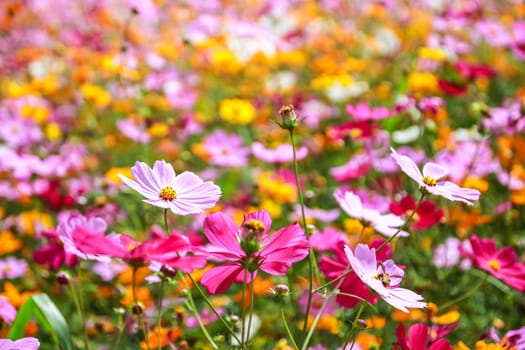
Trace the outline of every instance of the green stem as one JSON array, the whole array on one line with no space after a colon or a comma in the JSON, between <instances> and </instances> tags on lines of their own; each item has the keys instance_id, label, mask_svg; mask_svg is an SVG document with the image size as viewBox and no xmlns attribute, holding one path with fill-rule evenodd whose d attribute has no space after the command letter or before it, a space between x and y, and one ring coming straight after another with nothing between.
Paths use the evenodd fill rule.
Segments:
<instances>
[{"instance_id":1,"label":"green stem","mask_svg":"<svg viewBox=\"0 0 525 350\"><path fill-rule=\"evenodd\" d=\"M254 274L252 271L251 275L250 292L250 312L248 321L247 336L247 341L249 340L252 322L253 313L254 307L254 298L255 294L254 293Z\"/></svg>"},{"instance_id":2,"label":"green stem","mask_svg":"<svg viewBox=\"0 0 525 350\"><path fill-rule=\"evenodd\" d=\"M203 299L210 309L217 317L225 327L234 339L241 344L241 342L230 325L219 312L218 312L209 299L202 289L196 282L193 277L190 273L186 273L186 274L189 278Z\"/></svg>"},{"instance_id":3,"label":"green stem","mask_svg":"<svg viewBox=\"0 0 525 350\"><path fill-rule=\"evenodd\" d=\"M159 295L157 307L157 332L158 350L161 350L162 346L161 345L161 330L162 312L162 308L164 280L162 279L161 279L159 287Z\"/></svg>"},{"instance_id":4,"label":"green stem","mask_svg":"<svg viewBox=\"0 0 525 350\"><path fill-rule=\"evenodd\" d=\"M138 322L140 327L141 326L143 331L147 348L147 350L150 350L149 338L147 329L146 324L143 319L143 312L142 307L138 312L137 316ZM133 265L132 270L132 292L133 302L135 306L138 306L138 302L136 294L136 277L137 267Z\"/></svg>"},{"instance_id":5,"label":"green stem","mask_svg":"<svg viewBox=\"0 0 525 350\"><path fill-rule=\"evenodd\" d=\"M168 222L168 210L166 207L164 210L164 227L167 235L170 235L169 227Z\"/></svg>"},{"instance_id":6,"label":"green stem","mask_svg":"<svg viewBox=\"0 0 525 350\"><path fill-rule=\"evenodd\" d=\"M368 299L361 304L361 305L352 323L352 327L348 333L343 346L342 349L345 349L349 342L352 337L350 336L355 332L357 336L357 327L358 321L364 309L364 308L368 303ZM355 341L353 341L350 350L352 350L355 343Z\"/></svg>"},{"instance_id":7,"label":"green stem","mask_svg":"<svg viewBox=\"0 0 525 350\"><path fill-rule=\"evenodd\" d=\"M83 305L81 301L80 291L77 294L77 290L72 281L69 286L70 288L70 292L72 296L79 315L82 326L83 332L83 336L84 348L87 350L91 349L90 348L89 340L87 332Z\"/></svg>"},{"instance_id":8,"label":"green stem","mask_svg":"<svg viewBox=\"0 0 525 350\"><path fill-rule=\"evenodd\" d=\"M305 313L303 324L303 330L301 342L301 346L303 344L306 336L308 321L308 315L309 317L313 296L314 274L318 281L320 280L318 271L314 272L314 266L317 266L314 251L310 246L310 248L308 263L309 279L308 296ZM299 176L298 164L296 154L296 147L294 138L293 129L289 129L290 138L293 154L293 165L296 184L301 211L303 229L307 238L309 239L310 235L307 228L307 224L304 206L304 201Z\"/></svg>"},{"instance_id":9,"label":"green stem","mask_svg":"<svg viewBox=\"0 0 525 350\"><path fill-rule=\"evenodd\" d=\"M246 284L248 271L244 270L243 284L242 286L241 307L241 345L240 343L241 349L244 349L245 345L245 324L246 309L245 311L246 301L245 299L246 295Z\"/></svg>"},{"instance_id":10,"label":"green stem","mask_svg":"<svg viewBox=\"0 0 525 350\"><path fill-rule=\"evenodd\" d=\"M425 196L425 192L421 192L421 196L414 209L409 216L403 225L399 227L397 231L390 237L381 244L376 250L376 252L382 249L383 248L397 236L404 228L408 227L409 223L411 222L417 211L421 205L423 200Z\"/></svg>"},{"instance_id":11,"label":"green stem","mask_svg":"<svg viewBox=\"0 0 525 350\"><path fill-rule=\"evenodd\" d=\"M186 287L187 289L187 303L188 301L190 311L192 312L200 327L205 336L215 350L219 349L219 347L212 338L210 334L208 332L199 314L194 302L191 291L190 289Z\"/></svg>"},{"instance_id":12,"label":"green stem","mask_svg":"<svg viewBox=\"0 0 525 350\"><path fill-rule=\"evenodd\" d=\"M279 296L280 314L286 331L289 338L292 343L293 347L295 350L299 350L299 348L296 343L294 338L289 328L288 323L285 316L284 309L283 301L283 297L284 296L280 295Z\"/></svg>"},{"instance_id":13,"label":"green stem","mask_svg":"<svg viewBox=\"0 0 525 350\"><path fill-rule=\"evenodd\" d=\"M470 288L462 295L461 295L455 299L446 303L439 308L440 312L454 305L455 304L459 303L459 302L468 298L476 291L482 286L489 276L487 272L484 277L484 278L480 279L477 284Z\"/></svg>"}]
</instances>

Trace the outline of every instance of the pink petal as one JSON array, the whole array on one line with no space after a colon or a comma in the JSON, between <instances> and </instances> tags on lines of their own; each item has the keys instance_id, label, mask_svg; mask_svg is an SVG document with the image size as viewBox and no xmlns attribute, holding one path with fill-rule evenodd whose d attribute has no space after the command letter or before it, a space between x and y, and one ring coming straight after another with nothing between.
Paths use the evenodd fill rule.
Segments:
<instances>
[{"instance_id":1,"label":"pink petal","mask_svg":"<svg viewBox=\"0 0 525 350\"><path fill-rule=\"evenodd\" d=\"M94 255L99 255L111 257L122 258L128 254L128 250L121 245L99 233L94 233L81 226L75 228L72 234L73 241L76 246L82 253Z\"/></svg>"},{"instance_id":2,"label":"pink petal","mask_svg":"<svg viewBox=\"0 0 525 350\"><path fill-rule=\"evenodd\" d=\"M223 265L215 267L205 273L202 277L200 282L207 290L209 294L223 293L227 290L236 279L238 275L245 270L239 265L235 263L228 263Z\"/></svg>"},{"instance_id":3,"label":"pink petal","mask_svg":"<svg viewBox=\"0 0 525 350\"><path fill-rule=\"evenodd\" d=\"M262 237L266 236L270 228L271 228L272 220L269 213L265 210L261 210L244 215L243 223L248 221L251 220L257 220L262 222L264 226L264 230L261 234Z\"/></svg>"},{"instance_id":4,"label":"pink petal","mask_svg":"<svg viewBox=\"0 0 525 350\"><path fill-rule=\"evenodd\" d=\"M363 218L363 207L360 199L357 195L350 191L346 191L342 193L339 191L334 191L334 197L338 204L345 213L350 216L359 219Z\"/></svg>"},{"instance_id":5,"label":"pink petal","mask_svg":"<svg viewBox=\"0 0 525 350\"><path fill-rule=\"evenodd\" d=\"M436 180L437 180L445 176L449 173L449 170L444 167L440 165L435 163L429 162L424 165L423 170L422 172L423 176L428 176Z\"/></svg>"},{"instance_id":6,"label":"pink petal","mask_svg":"<svg viewBox=\"0 0 525 350\"><path fill-rule=\"evenodd\" d=\"M156 176L159 184L161 188L169 187L173 186L176 176L175 172L172 166L163 160L155 161L153 168L153 172Z\"/></svg>"},{"instance_id":7,"label":"pink petal","mask_svg":"<svg viewBox=\"0 0 525 350\"><path fill-rule=\"evenodd\" d=\"M227 216L220 212L209 214L205 219L203 224L204 228L204 232L209 241L220 251L229 252L235 255L231 258L241 258L246 255L240 246L237 234L238 228L236 224Z\"/></svg>"},{"instance_id":8,"label":"pink petal","mask_svg":"<svg viewBox=\"0 0 525 350\"><path fill-rule=\"evenodd\" d=\"M411 350L426 350L427 346L428 338L428 329L425 324L419 323L420 324L415 324L410 327L408 331L408 343Z\"/></svg>"},{"instance_id":9,"label":"pink petal","mask_svg":"<svg viewBox=\"0 0 525 350\"><path fill-rule=\"evenodd\" d=\"M392 156L400 167L402 171L419 184L421 185L423 177L419 169L414 161L408 157L403 155L398 154L393 148L391 148Z\"/></svg>"}]
</instances>

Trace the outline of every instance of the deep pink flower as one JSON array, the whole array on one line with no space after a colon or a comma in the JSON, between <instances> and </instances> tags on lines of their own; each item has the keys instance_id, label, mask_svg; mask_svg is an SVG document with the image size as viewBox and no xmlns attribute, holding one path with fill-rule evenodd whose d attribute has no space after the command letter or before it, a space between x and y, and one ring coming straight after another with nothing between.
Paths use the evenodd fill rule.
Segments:
<instances>
[{"instance_id":1,"label":"deep pink flower","mask_svg":"<svg viewBox=\"0 0 525 350\"><path fill-rule=\"evenodd\" d=\"M435 203L429 200L423 200L416 212L411 225L411 228L415 230L423 230L431 227L439 223L443 217L443 212L441 209L437 209ZM390 204L390 209L393 214L400 216L410 215L416 207L416 201L413 196L407 195L400 199L399 202L392 201Z\"/></svg>"},{"instance_id":2,"label":"deep pink flower","mask_svg":"<svg viewBox=\"0 0 525 350\"><path fill-rule=\"evenodd\" d=\"M469 239L472 247L472 253L471 258L476 266L484 270L513 288L523 292L525 291L525 264L518 261L515 251L510 247L505 247L499 250L496 249L496 244L495 240L489 238L481 239L476 235L472 235Z\"/></svg>"},{"instance_id":3,"label":"deep pink flower","mask_svg":"<svg viewBox=\"0 0 525 350\"><path fill-rule=\"evenodd\" d=\"M143 242L139 242L127 235L113 233L107 236L99 232L94 232L84 227L80 226L75 228L73 235L73 241L77 249L88 256L98 256L122 259L131 264L140 265L147 263L158 262L175 268L185 272L190 272L195 268L203 267L205 263L205 256L188 255L185 253L195 251L195 247L192 246L187 238L181 235L175 234L168 236L156 236Z\"/></svg>"},{"instance_id":4,"label":"deep pink flower","mask_svg":"<svg viewBox=\"0 0 525 350\"><path fill-rule=\"evenodd\" d=\"M221 212L214 213L207 216L204 221L204 232L211 244L206 250L207 256L220 262L227 261L223 264L215 267L203 274L201 281L210 294L221 293L225 291L234 283L248 283L256 276L258 269L273 275L284 275L294 262L302 260L309 253L309 244L304 232L298 222L283 228L272 234L269 233L272 221L269 214L266 210L246 214L240 228L231 219Z\"/></svg>"},{"instance_id":5,"label":"deep pink flower","mask_svg":"<svg viewBox=\"0 0 525 350\"><path fill-rule=\"evenodd\" d=\"M43 232L43 235L48 239L49 243L33 252L33 258L36 263L40 265L48 265L49 269L54 270L61 268L62 264L71 267L76 265L78 261L78 257L74 254L69 253L65 251L64 246L56 231L57 230L48 230Z\"/></svg>"},{"instance_id":6,"label":"deep pink flower","mask_svg":"<svg viewBox=\"0 0 525 350\"><path fill-rule=\"evenodd\" d=\"M349 246L345 246L345 252L352 268L361 281L378 293L382 299L394 307L407 313L409 308L425 308L426 304L421 296L407 289L399 287L405 272L392 261L394 260L389 259L379 264L377 263L376 252L375 248L370 248L364 244L358 244L355 249L355 255L352 251Z\"/></svg>"},{"instance_id":7,"label":"deep pink flower","mask_svg":"<svg viewBox=\"0 0 525 350\"><path fill-rule=\"evenodd\" d=\"M436 163L431 162L427 163L423 166L423 171L421 172L414 161L408 157L397 153L393 148L391 148L392 156L401 168L401 170L418 183L420 188L423 192L441 196L452 201L461 201L470 205L472 205L472 201L479 199L480 193L478 190L466 188L462 188L452 182L439 180L447 175L449 171L444 167Z\"/></svg>"},{"instance_id":8,"label":"deep pink flower","mask_svg":"<svg viewBox=\"0 0 525 350\"><path fill-rule=\"evenodd\" d=\"M152 170L146 163L137 161L131 169L133 176L136 181L130 179L122 175L119 175L123 182L146 198L144 201L155 206L167 209L178 215L184 215L200 213L207 209L212 208L221 196L221 189L210 181L205 182L195 174L191 172L184 172L176 176L175 172L172 166L163 160L155 162Z\"/></svg>"},{"instance_id":9,"label":"deep pink flower","mask_svg":"<svg viewBox=\"0 0 525 350\"><path fill-rule=\"evenodd\" d=\"M339 288L340 293L336 294L336 303L345 308L352 308L362 300L368 300L369 303L377 303L377 296L370 296L370 291L354 272L350 272L344 279ZM348 268L348 260L343 249L347 242L340 241L339 243L334 245L332 251L335 257L323 256L319 263L319 268L329 280L334 280L342 275ZM381 262L389 258L392 252L391 244L387 244L384 248L377 252L377 260ZM379 247L385 240L381 238L375 238L370 245L373 247ZM332 284L336 285L337 281Z\"/></svg>"},{"instance_id":10,"label":"deep pink flower","mask_svg":"<svg viewBox=\"0 0 525 350\"><path fill-rule=\"evenodd\" d=\"M431 330L424 323L419 323L411 325L406 336L405 333L405 327L401 322L396 331L397 343L393 345L394 349L399 350L451 350L453 349L446 339L442 338L436 340L431 338Z\"/></svg>"},{"instance_id":11,"label":"deep pink flower","mask_svg":"<svg viewBox=\"0 0 525 350\"><path fill-rule=\"evenodd\" d=\"M38 339L31 337L26 337L15 341L8 339L0 339L0 350L36 350L40 347L40 343Z\"/></svg>"},{"instance_id":12,"label":"deep pink flower","mask_svg":"<svg viewBox=\"0 0 525 350\"><path fill-rule=\"evenodd\" d=\"M379 107L373 108L365 103L361 102L354 105L350 104L346 106L346 110L348 114L352 116L356 120L360 121L377 120L381 120L389 117L393 115L393 113L385 107Z\"/></svg>"},{"instance_id":13,"label":"deep pink flower","mask_svg":"<svg viewBox=\"0 0 525 350\"><path fill-rule=\"evenodd\" d=\"M361 221L363 225L373 227L378 232L388 237L391 237L399 231L398 236L409 236L408 232L399 229L406 222L398 216L391 214L382 214L377 210L369 208L365 208L362 204L361 200L357 195L350 191L334 191L334 197L339 205L348 215Z\"/></svg>"}]
</instances>

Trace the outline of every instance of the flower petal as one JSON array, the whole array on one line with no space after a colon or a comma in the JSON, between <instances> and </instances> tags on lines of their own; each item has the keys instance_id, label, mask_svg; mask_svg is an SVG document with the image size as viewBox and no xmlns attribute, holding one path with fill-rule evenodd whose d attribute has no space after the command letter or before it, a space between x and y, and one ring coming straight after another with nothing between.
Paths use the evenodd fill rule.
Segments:
<instances>
[{"instance_id":1,"label":"flower petal","mask_svg":"<svg viewBox=\"0 0 525 350\"><path fill-rule=\"evenodd\" d=\"M391 148L392 156L400 167L402 171L419 184L422 185L422 180L423 176L420 171L416 164L412 159L407 156L401 155L396 152L393 148Z\"/></svg>"},{"instance_id":2,"label":"flower petal","mask_svg":"<svg viewBox=\"0 0 525 350\"><path fill-rule=\"evenodd\" d=\"M422 175L430 177L436 180L437 180L445 176L449 173L448 169L438 164L431 162L425 164L422 171Z\"/></svg>"}]
</instances>

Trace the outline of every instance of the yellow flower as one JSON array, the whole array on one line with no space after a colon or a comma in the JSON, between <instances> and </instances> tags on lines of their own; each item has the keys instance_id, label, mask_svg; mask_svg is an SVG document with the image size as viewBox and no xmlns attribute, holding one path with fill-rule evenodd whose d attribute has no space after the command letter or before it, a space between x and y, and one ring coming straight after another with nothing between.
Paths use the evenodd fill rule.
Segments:
<instances>
[{"instance_id":1,"label":"yellow flower","mask_svg":"<svg viewBox=\"0 0 525 350\"><path fill-rule=\"evenodd\" d=\"M55 141L59 140L62 136L62 133L60 128L58 124L53 122L52 123L46 124L45 129L44 131L47 138L51 141Z\"/></svg>"},{"instance_id":2,"label":"yellow flower","mask_svg":"<svg viewBox=\"0 0 525 350\"><path fill-rule=\"evenodd\" d=\"M221 71L221 72L232 75L238 73L242 66L240 61L237 58L232 52L228 50L223 48L219 48L214 50L211 55L211 62L213 66Z\"/></svg>"},{"instance_id":3,"label":"yellow flower","mask_svg":"<svg viewBox=\"0 0 525 350\"><path fill-rule=\"evenodd\" d=\"M408 78L408 82L409 88L412 92L419 93L435 93L439 90L438 79L434 74L427 72L412 72Z\"/></svg>"},{"instance_id":4,"label":"yellow flower","mask_svg":"<svg viewBox=\"0 0 525 350\"><path fill-rule=\"evenodd\" d=\"M53 222L51 216L48 215L35 210L27 211L20 214L19 218L22 224L23 229L23 233L34 236L36 232L40 230L49 229L53 227Z\"/></svg>"},{"instance_id":5,"label":"yellow flower","mask_svg":"<svg viewBox=\"0 0 525 350\"><path fill-rule=\"evenodd\" d=\"M220 117L224 120L231 123L241 125L245 125L252 122L255 118L256 114L255 108L249 100L239 99L227 99L220 102L219 113Z\"/></svg>"},{"instance_id":6,"label":"yellow flower","mask_svg":"<svg viewBox=\"0 0 525 350\"><path fill-rule=\"evenodd\" d=\"M5 230L0 233L0 242L2 242L2 244L0 244L0 255L11 253L21 248L22 244L22 243L19 239L15 237L11 231Z\"/></svg>"},{"instance_id":7,"label":"yellow flower","mask_svg":"<svg viewBox=\"0 0 525 350\"><path fill-rule=\"evenodd\" d=\"M87 83L81 86L81 92L86 101L95 105L96 107L101 108L108 106L111 101L111 95L105 90L99 86L92 84Z\"/></svg>"},{"instance_id":8,"label":"yellow flower","mask_svg":"<svg viewBox=\"0 0 525 350\"><path fill-rule=\"evenodd\" d=\"M420 58L421 58L438 61L444 61L447 59L446 55L444 51L438 48L435 48L423 47L419 49L418 54Z\"/></svg>"},{"instance_id":9,"label":"yellow flower","mask_svg":"<svg viewBox=\"0 0 525 350\"><path fill-rule=\"evenodd\" d=\"M129 178L133 177L132 176L131 171L129 167L112 167L114 168L110 168L105 174L104 177L106 181L107 182L113 185L119 185L123 183L118 175L119 174L121 174Z\"/></svg>"}]
</instances>

